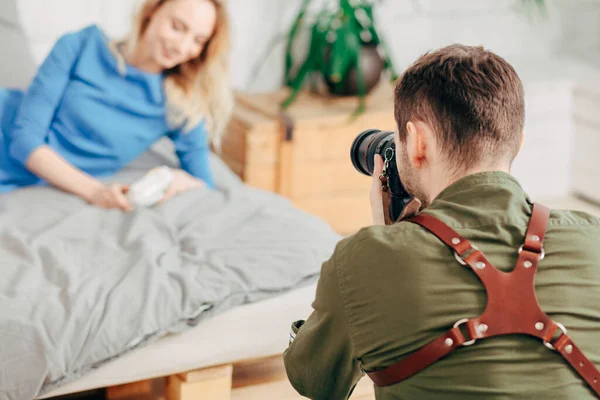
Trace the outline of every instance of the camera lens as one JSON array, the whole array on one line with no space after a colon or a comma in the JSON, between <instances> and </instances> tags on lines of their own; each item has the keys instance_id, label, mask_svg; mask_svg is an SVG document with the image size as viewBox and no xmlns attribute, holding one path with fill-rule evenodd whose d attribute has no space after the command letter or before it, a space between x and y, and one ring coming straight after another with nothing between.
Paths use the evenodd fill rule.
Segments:
<instances>
[{"instance_id":1,"label":"camera lens","mask_svg":"<svg viewBox=\"0 0 600 400\"><path fill-rule=\"evenodd\" d=\"M367 160L367 154L369 146L373 139L374 135L380 131L375 129L371 129L362 132L355 138L352 144L350 154L352 163L355 168L360 172L366 175L372 175L373 167L372 165L369 166Z\"/></svg>"},{"instance_id":2,"label":"camera lens","mask_svg":"<svg viewBox=\"0 0 600 400\"><path fill-rule=\"evenodd\" d=\"M383 131L375 129L370 129L362 132L355 138L351 146L350 155L353 166L361 173L369 176L373 176L375 154L379 154L384 160L387 160L387 184L389 188L389 212L390 220L394 222L399 219L405 206L411 198L410 194L406 191L401 181L397 170L396 161L396 151L394 139L394 132L390 131Z\"/></svg>"},{"instance_id":3,"label":"camera lens","mask_svg":"<svg viewBox=\"0 0 600 400\"><path fill-rule=\"evenodd\" d=\"M372 176L374 167L374 157L377 152L383 157L382 151L384 147L388 147L393 146L394 141L393 137L394 133L390 131L383 131L375 129L362 131L354 140L351 147L350 155L353 166L360 172L366 175Z\"/></svg>"}]
</instances>

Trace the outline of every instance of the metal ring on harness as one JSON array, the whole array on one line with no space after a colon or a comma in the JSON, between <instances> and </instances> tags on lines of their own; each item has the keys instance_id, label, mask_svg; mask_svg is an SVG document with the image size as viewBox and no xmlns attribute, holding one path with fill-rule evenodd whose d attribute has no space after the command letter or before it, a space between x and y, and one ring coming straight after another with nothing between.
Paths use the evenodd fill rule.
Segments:
<instances>
[{"instance_id":1,"label":"metal ring on harness","mask_svg":"<svg viewBox=\"0 0 600 400\"><path fill-rule=\"evenodd\" d=\"M460 257L456 251L454 251L454 255L456 259L459 263L463 265L467 265L467 264L461 256ZM474 250L478 250L480 249L476 246L472 244L471 243L471 248Z\"/></svg>"},{"instance_id":2,"label":"metal ring on harness","mask_svg":"<svg viewBox=\"0 0 600 400\"><path fill-rule=\"evenodd\" d=\"M545 255L544 249L542 247L540 255L540 260L544 259ZM523 252L524 246L525 245L521 245L518 250L518 254L521 254L522 250Z\"/></svg>"},{"instance_id":3,"label":"metal ring on harness","mask_svg":"<svg viewBox=\"0 0 600 400\"><path fill-rule=\"evenodd\" d=\"M564 336L565 335L566 335L568 331L567 330L564 325L560 324L562 323L555 322L556 324L562 332ZM543 343L546 347L553 351L557 349L550 343L544 340Z\"/></svg>"},{"instance_id":4,"label":"metal ring on harness","mask_svg":"<svg viewBox=\"0 0 600 400\"><path fill-rule=\"evenodd\" d=\"M461 319L455 323L453 327L457 329L460 325L469 321L469 319ZM464 347L470 346L476 342L476 339L472 339L472 340L466 342L461 345Z\"/></svg>"}]
</instances>

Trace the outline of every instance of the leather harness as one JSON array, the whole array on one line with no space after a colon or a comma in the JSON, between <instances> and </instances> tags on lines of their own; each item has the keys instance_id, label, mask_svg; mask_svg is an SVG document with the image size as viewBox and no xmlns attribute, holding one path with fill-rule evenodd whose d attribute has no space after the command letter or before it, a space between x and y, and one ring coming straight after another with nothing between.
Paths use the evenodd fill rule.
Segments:
<instances>
[{"instance_id":1,"label":"leather harness","mask_svg":"<svg viewBox=\"0 0 600 400\"><path fill-rule=\"evenodd\" d=\"M432 233L453 250L456 258L460 263L471 268L485 286L487 297L487 303L484 312L479 317L459 320L445 333L422 347L394 365L384 369L367 373L377 386L388 386L409 378L449 354L458 347L471 345L478 340L501 335L518 334L530 335L540 339L547 348L559 352L600 399L600 372L572 341L563 325L552 320L541 308L536 298L534 282L538 264L544 257L543 242L550 213L549 209L539 204L534 204L524 243L518 250L519 255L515 269L509 274L496 269L476 247L441 221L429 215L420 214L405 220L420 225ZM461 331L462 324L466 327L467 337ZM558 332L558 338L552 340Z\"/></svg>"}]
</instances>

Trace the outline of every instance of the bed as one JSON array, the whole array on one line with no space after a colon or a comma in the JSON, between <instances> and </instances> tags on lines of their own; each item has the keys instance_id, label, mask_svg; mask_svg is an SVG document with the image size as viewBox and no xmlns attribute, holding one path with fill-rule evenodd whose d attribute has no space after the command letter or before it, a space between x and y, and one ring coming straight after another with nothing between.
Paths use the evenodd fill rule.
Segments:
<instances>
[{"instance_id":1,"label":"bed","mask_svg":"<svg viewBox=\"0 0 600 400\"><path fill-rule=\"evenodd\" d=\"M129 213L90 206L80 199L49 187L31 187L0 196L0 323L0 399L26 399L47 397L167 376L178 376L189 371L281 354L287 344L291 322L308 316L322 262L330 256L340 238L325 222L296 208L286 199L278 195L246 186L214 153L210 158L218 188L213 191L201 188L180 195L166 203L152 208L139 208ZM105 181L133 182L150 169L160 165L178 167L171 141L163 140L118 174Z\"/></svg>"},{"instance_id":2,"label":"bed","mask_svg":"<svg viewBox=\"0 0 600 400\"><path fill-rule=\"evenodd\" d=\"M237 307L211 319L182 334L166 337L149 346L135 350L91 372L80 379L49 392L39 398L46 398L147 380L211 367L264 359L281 354L288 344L290 318L295 317L303 318L310 312L310 303L315 291L314 285L308 285L272 299Z\"/></svg>"},{"instance_id":3,"label":"bed","mask_svg":"<svg viewBox=\"0 0 600 400\"><path fill-rule=\"evenodd\" d=\"M185 377L181 373L281 354L287 345L291 321L308 316L321 264L333 250L340 237L324 222L295 208L290 202L276 195L247 187L213 154L211 161L219 189L213 194L199 190L177 197L166 205L121 216L118 211L103 211L86 206L82 201L47 187L30 188L0 198L0 264L4 280L0 278L0 399L46 398L159 377ZM7 0L0 5L0 49L10 55L0 69L0 85L24 88L58 37L65 33L96 22L113 38L126 34L133 9L140 0L60 0L42 8L38 0ZM169 141L162 141L113 179L131 183L158 164L177 166ZM233 41L239 46L244 33L234 28ZM200 280L191 272L200 265L205 267ZM240 17L244 10L237 9L232 18Z\"/></svg>"}]
</instances>

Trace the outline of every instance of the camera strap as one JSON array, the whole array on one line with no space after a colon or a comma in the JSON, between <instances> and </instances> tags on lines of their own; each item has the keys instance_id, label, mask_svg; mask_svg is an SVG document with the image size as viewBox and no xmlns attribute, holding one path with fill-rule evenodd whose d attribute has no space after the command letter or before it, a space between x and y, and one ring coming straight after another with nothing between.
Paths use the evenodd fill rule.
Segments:
<instances>
[{"instance_id":1,"label":"camera strap","mask_svg":"<svg viewBox=\"0 0 600 400\"><path fill-rule=\"evenodd\" d=\"M456 260L463 265L468 267L475 273L486 289L487 303L484 312L479 317L459 320L446 332L395 364L382 370L366 372L377 386L388 386L406 379L438 361L460 347L472 345L478 340L501 335L520 334L536 337L550 350L558 352L573 369L589 386L600 399L600 372L575 344L567 334L567 329L561 324L552 320L540 307L535 292L535 276L539 262L544 258L543 242L550 213L549 209L539 204L534 204L524 243L518 250L519 255L516 266L512 272L504 273L494 267L480 250L441 221L427 214L420 214L406 220L418 224L432 233L453 250ZM460 329L464 326L466 334Z\"/></svg>"},{"instance_id":2,"label":"camera strap","mask_svg":"<svg viewBox=\"0 0 600 400\"><path fill-rule=\"evenodd\" d=\"M385 225L389 225L393 223L392 222L390 216L390 209L391 199L389 187L388 183L388 179L387 173L382 172L382 173L379 177L382 187L381 186L382 194L382 204L384 216ZM385 167L384 170L385 172Z\"/></svg>"},{"instance_id":3,"label":"camera strap","mask_svg":"<svg viewBox=\"0 0 600 400\"><path fill-rule=\"evenodd\" d=\"M391 198L390 190L389 185L389 176L388 172L389 164L390 158L389 160L387 153L386 156L381 174L379 175L379 179L381 183L382 199L382 204L383 208L384 218L385 225L390 225L395 222L391 220L390 214Z\"/></svg>"}]
</instances>

